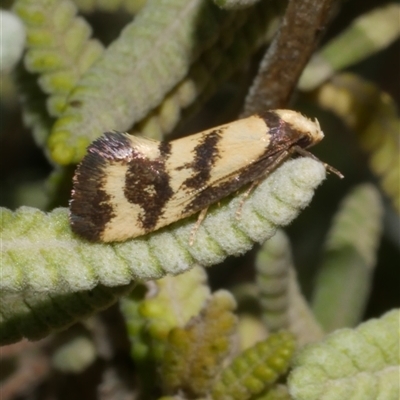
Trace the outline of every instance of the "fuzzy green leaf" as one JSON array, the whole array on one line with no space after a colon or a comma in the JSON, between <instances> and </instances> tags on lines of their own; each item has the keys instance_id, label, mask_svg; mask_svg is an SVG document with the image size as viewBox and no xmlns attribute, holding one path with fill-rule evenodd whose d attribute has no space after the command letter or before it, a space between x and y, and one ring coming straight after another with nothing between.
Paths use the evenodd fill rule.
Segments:
<instances>
[{"instance_id":1,"label":"fuzzy green leaf","mask_svg":"<svg viewBox=\"0 0 400 400\"><path fill-rule=\"evenodd\" d=\"M309 158L301 158L287 161L258 186L244 203L240 220L235 217L241 200L241 196L225 202L224 206L215 205L210 211L197 232L194 244L190 246L189 241L195 218L189 218L146 236L110 245L89 243L73 235L69 227L67 210L61 208L47 214L24 206L14 213L5 209L1 210L2 257L3 261L1 287L2 299L0 312L4 312L1 325L2 341L11 341L24 336L31 338L47 334L51 326L44 330L38 326L30 327L30 323L15 323L14 318L25 320L40 312L35 305L56 301L60 295L64 302L78 292L90 293L102 289L129 285L136 280L143 281L160 278L168 274L179 274L196 265L208 266L220 263L229 255L239 255L251 249L255 242L263 242L274 234L278 226L290 223L311 200L315 189L325 177L325 168L321 163ZM59 318L58 327L69 324L82 316L78 307L70 316L54 311ZM27 299L31 299L30 308L26 307ZM88 310L84 309L82 314L86 317ZM98 307L104 307L105 302L101 302ZM38 330L31 334L30 328ZM46 319L50 310L46 308Z\"/></svg>"},{"instance_id":2,"label":"fuzzy green leaf","mask_svg":"<svg viewBox=\"0 0 400 400\"><path fill-rule=\"evenodd\" d=\"M211 390L212 400L246 400L260 393L270 387L280 376L284 374L289 366L289 363L295 348L294 339L288 332L273 333L265 340L258 343L235 358L231 364L224 370Z\"/></svg>"},{"instance_id":3,"label":"fuzzy green leaf","mask_svg":"<svg viewBox=\"0 0 400 400\"><path fill-rule=\"evenodd\" d=\"M191 64L203 50L211 45L222 31L234 21L235 13L224 13L207 0L149 0L134 21L125 27L119 38L108 47L103 56L82 78L69 97L69 105L54 126L49 142L50 151L54 160L61 164L79 162L85 153L86 146L104 132L111 129L125 131L160 103L168 91L172 89L187 73Z\"/></svg>"},{"instance_id":4,"label":"fuzzy green leaf","mask_svg":"<svg viewBox=\"0 0 400 400\"><path fill-rule=\"evenodd\" d=\"M391 200L398 214L400 214L400 170L399 166L400 146L400 121L395 101L386 93L381 91L377 86L355 75L346 73L335 76L332 80L321 87L317 93L317 98L320 105L338 115L356 134L360 145L369 156L369 164L372 171L377 175L382 188Z\"/></svg>"},{"instance_id":5,"label":"fuzzy green leaf","mask_svg":"<svg viewBox=\"0 0 400 400\"><path fill-rule=\"evenodd\" d=\"M178 123L182 124L181 116L185 118L191 115L227 80L248 61L251 55L264 44L267 38L267 31L271 30L272 23L277 17L284 3L280 0L267 2L263 1L255 7L238 13L233 24L221 35L210 49L205 50L192 65L186 77L167 94L162 103L142 120L137 123L133 129L148 137L160 140L166 134L170 133Z\"/></svg>"},{"instance_id":6,"label":"fuzzy green leaf","mask_svg":"<svg viewBox=\"0 0 400 400\"><path fill-rule=\"evenodd\" d=\"M148 334L153 340L152 345L156 348L156 342L160 343L159 349L153 350L155 358L161 358L164 345L168 335L171 330L176 327L183 327L193 316L197 315L210 295L210 291L206 281L207 277L203 268L196 267L191 270L184 273L178 276L167 276L154 282L153 296L148 295L146 299L142 301L139 307L139 312L142 318L146 319L146 330Z\"/></svg>"},{"instance_id":7,"label":"fuzzy green leaf","mask_svg":"<svg viewBox=\"0 0 400 400\"><path fill-rule=\"evenodd\" d=\"M296 273L292 260L290 244L288 239L282 230L278 230L278 232L269 240L265 243L257 254L256 265L257 276L256 277L263 320L269 331L277 331L281 329L286 329L292 332L296 337L297 342L301 345L320 339L323 334L322 330L315 318L302 294L297 280Z\"/></svg>"},{"instance_id":8,"label":"fuzzy green leaf","mask_svg":"<svg viewBox=\"0 0 400 400\"><path fill-rule=\"evenodd\" d=\"M316 88L324 81L334 75L334 73L355 64L377 52L383 49L400 37L400 27L399 23L400 15L400 5L397 3L389 3L364 14L354 20L350 27L326 44L318 53L314 55L300 79L299 84L299 88L303 90L311 90Z\"/></svg>"},{"instance_id":9,"label":"fuzzy green leaf","mask_svg":"<svg viewBox=\"0 0 400 400\"><path fill-rule=\"evenodd\" d=\"M400 345L400 310L392 310L379 319L370 320L362 324L356 329L341 329L327 336L323 342L307 346L299 352L294 361L294 368L289 377L289 390L294 400L354 400L358 399L369 400L395 400L399 399Z\"/></svg>"},{"instance_id":10,"label":"fuzzy green leaf","mask_svg":"<svg viewBox=\"0 0 400 400\"><path fill-rule=\"evenodd\" d=\"M381 202L379 193L372 184L365 184L357 187L345 198L330 230L325 247L325 253L316 282L316 288L313 298L312 307L316 316L326 331L331 331L340 327L355 326L362 317L368 298L375 265L377 248L381 238L383 206Z\"/></svg>"},{"instance_id":11,"label":"fuzzy green leaf","mask_svg":"<svg viewBox=\"0 0 400 400\"><path fill-rule=\"evenodd\" d=\"M142 386L150 390L154 387L154 381L156 377L156 367L163 358L168 335L173 328L182 327L194 316L198 314L210 295L210 291L206 282L206 275L204 269L196 267L178 276L168 276L156 281L147 282L148 292L144 299L144 286L137 287L128 297L122 298L120 302L121 310L126 322L131 346L131 353L137 365L141 365L138 371Z\"/></svg>"},{"instance_id":12,"label":"fuzzy green leaf","mask_svg":"<svg viewBox=\"0 0 400 400\"><path fill-rule=\"evenodd\" d=\"M281 384L278 384L274 386L263 395L257 397L256 396L254 400L292 400L288 390L287 387Z\"/></svg>"},{"instance_id":13,"label":"fuzzy green leaf","mask_svg":"<svg viewBox=\"0 0 400 400\"><path fill-rule=\"evenodd\" d=\"M166 349L161 369L161 376L166 393L174 393L183 392L190 396L201 396L206 394L212 382L222 366L223 360L231 353L233 346L233 336L236 331L237 320L232 311L236 306L234 299L229 292L221 290L212 295L199 316L194 317L185 327L172 329L167 337Z\"/></svg>"},{"instance_id":14,"label":"fuzzy green leaf","mask_svg":"<svg viewBox=\"0 0 400 400\"><path fill-rule=\"evenodd\" d=\"M89 39L91 32L91 28L83 18L76 16L76 6L69 0L18 0L14 6L14 11L20 16L24 23L27 31L27 52L25 56L25 66L32 73L40 73L39 84L43 91L50 94L47 104L49 114L54 117L60 115L66 104L67 96L82 74L100 57L103 48L98 41Z\"/></svg>"}]
</instances>

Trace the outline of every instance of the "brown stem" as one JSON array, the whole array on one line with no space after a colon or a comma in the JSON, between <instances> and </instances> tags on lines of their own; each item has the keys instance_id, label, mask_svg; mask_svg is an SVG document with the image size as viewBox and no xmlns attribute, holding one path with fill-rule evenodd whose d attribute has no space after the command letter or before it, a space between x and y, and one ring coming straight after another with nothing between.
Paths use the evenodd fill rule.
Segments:
<instances>
[{"instance_id":1,"label":"brown stem","mask_svg":"<svg viewBox=\"0 0 400 400\"><path fill-rule=\"evenodd\" d=\"M329 19L331 9L337 0L290 0L279 29L272 43L260 64L259 71L247 96L242 116L244 117L270 109L283 108L287 106L301 74L316 47Z\"/></svg>"}]
</instances>

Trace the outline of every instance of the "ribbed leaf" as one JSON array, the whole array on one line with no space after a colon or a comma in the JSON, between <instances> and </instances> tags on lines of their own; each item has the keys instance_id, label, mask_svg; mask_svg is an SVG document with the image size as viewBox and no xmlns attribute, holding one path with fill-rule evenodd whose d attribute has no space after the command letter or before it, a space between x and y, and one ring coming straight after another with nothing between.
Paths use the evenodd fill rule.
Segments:
<instances>
[{"instance_id":1,"label":"ribbed leaf","mask_svg":"<svg viewBox=\"0 0 400 400\"><path fill-rule=\"evenodd\" d=\"M149 393L153 391L157 367L163 359L169 331L177 327L182 327L194 316L198 314L210 296L210 291L206 282L207 277L203 268L196 267L178 276L168 276L159 280L147 283L149 289L146 298L144 298L144 287L136 288L129 297L122 298L120 302L122 313L125 319L131 344L131 354L139 368L138 373L141 381L141 385Z\"/></svg>"},{"instance_id":2,"label":"ribbed leaf","mask_svg":"<svg viewBox=\"0 0 400 400\"><path fill-rule=\"evenodd\" d=\"M182 327L193 317L199 313L210 295L210 291L206 282L207 278L205 271L201 267L196 267L191 270L178 276L168 276L154 282L153 296L148 295L146 299L142 301L139 307L139 312L142 317L146 319L146 331L153 340L152 344L154 348L157 344L154 342L159 342L161 347L161 351L153 350L155 358L161 358L165 343L170 332L173 328Z\"/></svg>"},{"instance_id":3,"label":"ribbed leaf","mask_svg":"<svg viewBox=\"0 0 400 400\"><path fill-rule=\"evenodd\" d=\"M129 286L133 280L157 279L168 274L182 273L196 264L207 266L222 262L229 255L240 255L252 248L254 242L262 242L274 234L278 226L289 224L311 200L315 189L325 177L325 170L322 164L310 158L299 158L285 163L258 186L244 203L240 220L235 217L242 196L238 196L223 206L214 206L198 230L193 246L188 245L195 218L186 219L147 236L111 245L87 243L72 234L68 222L67 210L60 208L48 214L24 206L14 213L2 208L2 277L0 289L3 297L0 311L4 312L1 326L2 342L8 342L23 336L30 338L47 334L51 326L44 330L37 325L34 333L30 332L30 325L22 322L41 312L34 307L39 304L58 301L61 297L65 308L65 301L72 301L76 292L90 293L116 286ZM68 316L54 310L61 326L69 324L82 316L78 308ZM46 308L43 312L49 318L50 309ZM22 319L21 324L14 321L17 317ZM100 302L99 307L103 307L106 303ZM89 311L84 308L83 315Z\"/></svg>"},{"instance_id":4,"label":"ribbed leaf","mask_svg":"<svg viewBox=\"0 0 400 400\"><path fill-rule=\"evenodd\" d=\"M385 48L400 37L400 27L399 23L400 15L400 5L397 3L388 3L381 7L375 9L358 17L347 29L325 45L320 51L313 56L299 81L299 88L303 90L310 90L314 89L337 72L354 64Z\"/></svg>"},{"instance_id":5,"label":"ribbed leaf","mask_svg":"<svg viewBox=\"0 0 400 400\"><path fill-rule=\"evenodd\" d=\"M378 177L382 188L391 200L398 214L400 214L400 170L399 166L400 148L400 120L398 116L397 106L390 96L371 83L351 74L342 74L335 77L328 83L321 87L317 93L317 98L320 105L338 115L356 134L361 147L369 154L369 164L371 169Z\"/></svg>"},{"instance_id":6,"label":"ribbed leaf","mask_svg":"<svg viewBox=\"0 0 400 400\"><path fill-rule=\"evenodd\" d=\"M35 141L38 146L44 147L55 119L53 118L60 114L65 105L68 93L79 79L80 75L101 55L102 47L99 42L88 39L90 32L90 28L82 18L76 16L76 7L68 0L17 0L14 6L14 11L20 16L24 23L27 35L25 64L29 72L20 64L14 75L23 106L22 111L25 125L32 128Z\"/></svg>"},{"instance_id":7,"label":"ribbed leaf","mask_svg":"<svg viewBox=\"0 0 400 400\"><path fill-rule=\"evenodd\" d=\"M325 245L325 252L316 282L316 289L314 293L312 305L315 315L326 331L330 331L343 327L356 325L362 317L368 298L376 260L376 255L381 236L383 207L378 192L372 184L365 184L357 187L345 198L336 216Z\"/></svg>"},{"instance_id":8,"label":"ribbed leaf","mask_svg":"<svg viewBox=\"0 0 400 400\"><path fill-rule=\"evenodd\" d=\"M286 372L295 347L293 338L288 332L282 332L271 334L267 339L257 344L253 347L245 351L234 359L230 366L225 369L212 388L211 393L213 400L246 400L260 393L268 388L282 375Z\"/></svg>"},{"instance_id":9,"label":"ribbed leaf","mask_svg":"<svg viewBox=\"0 0 400 400\"><path fill-rule=\"evenodd\" d=\"M273 386L266 394L255 397L255 399L253 400L292 400L288 390L287 387L281 384L276 384L278 385Z\"/></svg>"},{"instance_id":10,"label":"ribbed leaf","mask_svg":"<svg viewBox=\"0 0 400 400\"><path fill-rule=\"evenodd\" d=\"M202 53L198 60L194 62L185 78L169 92L160 105L142 120L132 128L148 137L160 140L164 135L170 133L178 123L183 123L181 113L186 118L191 115L227 80L240 68L261 45L265 44L267 37L266 32L270 29L271 23L278 15L284 4L281 0L264 2L248 10L238 13L233 24L221 35L213 46Z\"/></svg>"},{"instance_id":11,"label":"ribbed leaf","mask_svg":"<svg viewBox=\"0 0 400 400\"><path fill-rule=\"evenodd\" d=\"M257 274L256 278L259 291L259 296L263 320L269 331L277 331L281 329L285 329L289 330L296 336L296 340L300 345L320 339L323 333L321 328L315 319L309 307L300 290L292 260L289 240L282 230L278 230L276 234L262 246L257 255L256 262L256 268Z\"/></svg>"},{"instance_id":12,"label":"ribbed leaf","mask_svg":"<svg viewBox=\"0 0 400 400\"><path fill-rule=\"evenodd\" d=\"M202 396L206 394L216 375L222 367L222 363L233 350L233 337L235 333L237 320L233 313L236 303L232 296L229 292L221 290L212 295L199 316L194 317L184 328L174 328L168 335L164 357L161 368L161 375L165 393L184 393L188 396Z\"/></svg>"},{"instance_id":13,"label":"ribbed leaf","mask_svg":"<svg viewBox=\"0 0 400 400\"><path fill-rule=\"evenodd\" d=\"M108 47L100 61L84 75L69 98L69 105L54 127L49 142L51 154L54 160L61 164L79 162L85 153L86 146L105 131L112 129L123 131L128 129L137 121L142 118L153 108L159 105L165 96L187 73L191 64L203 50L211 45L222 31L229 28L236 14L223 12L207 0L149 0L131 24L126 26L119 37Z\"/></svg>"},{"instance_id":14,"label":"ribbed leaf","mask_svg":"<svg viewBox=\"0 0 400 400\"><path fill-rule=\"evenodd\" d=\"M48 97L41 89L37 81L37 76L28 72L22 64L19 64L12 73L18 90L22 107L22 116L24 125L32 129L33 137L35 142L39 147L44 148L50 131L55 119L48 114L46 103Z\"/></svg>"},{"instance_id":15,"label":"ribbed leaf","mask_svg":"<svg viewBox=\"0 0 400 400\"><path fill-rule=\"evenodd\" d=\"M69 0L18 0L14 6L14 10L24 22L27 32L27 52L25 56L25 66L30 72L40 74L38 82L42 90L50 95L47 101L47 108L50 115L54 117L60 115L65 107L68 95L81 76L100 56L103 50L102 46L98 41L90 39L91 28L83 18L76 16L76 6Z\"/></svg>"},{"instance_id":16,"label":"ribbed leaf","mask_svg":"<svg viewBox=\"0 0 400 400\"><path fill-rule=\"evenodd\" d=\"M341 329L329 335L323 342L305 347L295 358L293 370L289 377L289 390L294 400L359 400L395 400L399 399L400 345L400 334L399 330L400 316L400 310L393 310L377 320L371 320L361 325L356 329Z\"/></svg>"}]
</instances>

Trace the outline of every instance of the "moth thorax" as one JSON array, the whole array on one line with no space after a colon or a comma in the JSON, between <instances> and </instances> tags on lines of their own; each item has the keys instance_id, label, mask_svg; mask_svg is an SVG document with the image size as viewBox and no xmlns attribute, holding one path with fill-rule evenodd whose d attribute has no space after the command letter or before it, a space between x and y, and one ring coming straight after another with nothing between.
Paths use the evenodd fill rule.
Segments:
<instances>
[{"instance_id":1,"label":"moth thorax","mask_svg":"<svg viewBox=\"0 0 400 400\"><path fill-rule=\"evenodd\" d=\"M299 139L304 137L304 142L308 144L305 147L313 146L322 140L324 136L319 124L318 119L313 121L297 112L292 110L275 110L275 113L286 123L290 125L291 129L298 133Z\"/></svg>"}]
</instances>

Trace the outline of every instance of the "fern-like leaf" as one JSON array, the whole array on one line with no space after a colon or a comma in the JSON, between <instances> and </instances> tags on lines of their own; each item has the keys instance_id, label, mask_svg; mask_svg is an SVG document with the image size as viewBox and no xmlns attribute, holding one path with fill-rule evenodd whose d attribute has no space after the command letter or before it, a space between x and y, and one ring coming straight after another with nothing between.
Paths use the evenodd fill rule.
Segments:
<instances>
[{"instance_id":1,"label":"fern-like leaf","mask_svg":"<svg viewBox=\"0 0 400 400\"><path fill-rule=\"evenodd\" d=\"M155 358L159 359L163 357L164 345L171 330L177 327L182 327L193 317L199 313L210 294L209 286L206 283L207 277L203 268L196 267L191 270L178 276L168 276L154 282L153 296L148 295L146 299L142 301L139 307L139 312L142 317L146 319L146 330L152 339L153 353Z\"/></svg>"},{"instance_id":2,"label":"fern-like leaf","mask_svg":"<svg viewBox=\"0 0 400 400\"><path fill-rule=\"evenodd\" d=\"M314 89L337 72L354 64L366 58L383 49L400 37L400 29L399 25L400 11L400 5L397 3L388 3L358 17L347 29L325 45L319 52L315 54L304 71L299 82L299 88L303 90L310 90Z\"/></svg>"},{"instance_id":3,"label":"fern-like leaf","mask_svg":"<svg viewBox=\"0 0 400 400\"><path fill-rule=\"evenodd\" d=\"M38 82L42 90L50 95L47 101L47 108L50 116L59 116L65 108L68 94L75 85L83 73L100 57L103 48L99 42L89 38L91 34L91 28L83 18L76 16L76 6L69 0L18 0L14 6L14 10L24 22L27 32L27 52L25 58L25 63L27 70L40 75Z\"/></svg>"},{"instance_id":4,"label":"fern-like leaf","mask_svg":"<svg viewBox=\"0 0 400 400\"><path fill-rule=\"evenodd\" d=\"M295 356L294 368L289 377L288 383L290 392L294 400L354 400L358 399L369 400L395 400L399 398L400 347L399 332L400 310L392 310L379 319L370 320L362 324L356 329L341 329L329 335L323 342L307 346Z\"/></svg>"},{"instance_id":5,"label":"fern-like leaf","mask_svg":"<svg viewBox=\"0 0 400 400\"><path fill-rule=\"evenodd\" d=\"M229 292L221 290L211 296L200 315L195 317L183 328L175 328L169 333L161 369L161 375L165 393L184 393L188 396L202 396L206 394L213 380L221 368L223 360L232 352L233 346L232 338L236 331L236 318L232 312L237 305Z\"/></svg>"},{"instance_id":6,"label":"fern-like leaf","mask_svg":"<svg viewBox=\"0 0 400 400\"><path fill-rule=\"evenodd\" d=\"M153 393L157 367L163 358L168 335L173 328L182 327L194 316L198 314L211 294L206 283L206 275L204 269L196 267L185 273L174 277L168 276L159 280L150 282L146 285L149 289L146 298L144 298L144 286L137 287L128 297L123 297L120 302L120 307L126 323L131 346L131 355L139 367L138 372L142 387L145 392Z\"/></svg>"},{"instance_id":7,"label":"fern-like leaf","mask_svg":"<svg viewBox=\"0 0 400 400\"><path fill-rule=\"evenodd\" d=\"M331 331L341 327L354 326L358 323L363 314L370 290L372 276L376 260L376 254L381 235L383 207L379 193L372 184L365 184L357 187L345 198L339 211L336 216L325 245L325 252L321 267L317 278L315 291L312 304L315 315L326 331Z\"/></svg>"},{"instance_id":8,"label":"fern-like leaf","mask_svg":"<svg viewBox=\"0 0 400 400\"><path fill-rule=\"evenodd\" d=\"M101 60L84 75L69 98L69 105L55 125L49 140L50 151L54 160L61 164L79 162L85 153L87 145L105 131L112 129L125 131L160 103L164 97L187 73L191 64L205 48L209 47L224 30L234 21L235 13L224 13L207 0L148 0L145 6L131 24L126 26L119 37L106 50Z\"/></svg>"},{"instance_id":9,"label":"fern-like leaf","mask_svg":"<svg viewBox=\"0 0 400 400\"><path fill-rule=\"evenodd\" d=\"M388 94L383 92L373 84L351 74L342 74L335 77L319 89L317 93L317 100L321 106L332 111L337 115L357 134L357 138L361 146L369 155L369 164L372 170L378 177L382 188L391 200L398 214L400 214L400 170L398 161L400 152L400 120L397 114L397 107L394 101Z\"/></svg>"},{"instance_id":10,"label":"fern-like leaf","mask_svg":"<svg viewBox=\"0 0 400 400\"><path fill-rule=\"evenodd\" d=\"M258 5L238 14L234 22L224 34L219 36L217 41L211 48L204 51L199 58L192 65L186 77L167 94L162 103L142 120L137 123L133 129L148 137L160 140L166 134L170 133L178 123L182 124L182 114L185 119L194 113L215 91L221 84L232 76L266 40L266 33L271 25L271 21L276 18L281 9L282 2L278 0L279 6L276 1L262 2Z\"/></svg>"},{"instance_id":11,"label":"fern-like leaf","mask_svg":"<svg viewBox=\"0 0 400 400\"><path fill-rule=\"evenodd\" d=\"M282 375L286 372L295 347L294 340L291 334L287 332L281 332L279 333L271 334L267 339L257 344L236 357L230 365L222 373L218 378L216 383L212 386L211 395L213 400L246 400L260 393L268 388Z\"/></svg>"},{"instance_id":12,"label":"fern-like leaf","mask_svg":"<svg viewBox=\"0 0 400 400\"><path fill-rule=\"evenodd\" d=\"M3 321L0 326L4 341L11 341L22 336L33 338L47 334L51 327L44 329L37 324L32 327L23 321L42 311L35 308L38 304L64 299L61 307L71 307L66 301L74 302L73 293L100 291L107 287L129 286L133 280L147 280L160 278L165 275L182 273L197 264L207 266L222 262L228 255L239 255L249 250L255 242L262 242L274 234L278 226L289 224L311 200L315 189L325 177L325 168L321 163L309 158L299 158L285 163L259 185L244 203L240 220L236 219L236 212L241 201L241 196L225 202L224 206L214 206L198 230L193 246L188 245L195 218L186 219L147 236L112 245L88 243L73 235L69 227L67 210L60 208L48 214L24 206L14 213L5 209L1 209L2 259L2 277L1 284ZM83 315L87 316L87 308L81 314L77 305L75 312L65 314L53 310L59 322L58 328L63 323L67 325ZM34 300L27 309L28 298ZM51 310L45 309L46 320ZM23 320L17 324L15 318ZM3 329L4 323L9 328ZM32 334L30 328L36 330Z\"/></svg>"},{"instance_id":13,"label":"fern-like leaf","mask_svg":"<svg viewBox=\"0 0 400 400\"><path fill-rule=\"evenodd\" d=\"M276 384L278 385L275 385L269 390L265 394L255 397L254 400L292 400L287 387L286 386L281 384Z\"/></svg>"},{"instance_id":14,"label":"fern-like leaf","mask_svg":"<svg viewBox=\"0 0 400 400\"><path fill-rule=\"evenodd\" d=\"M289 329L296 337L297 343L300 345L320 339L323 334L322 330L312 313L306 301L301 293L297 279L295 270L292 262L290 244L288 239L282 230L278 230L274 237L267 241L260 250L256 258L257 284L258 286L262 317L269 331L276 331L282 329Z\"/></svg>"}]
</instances>

